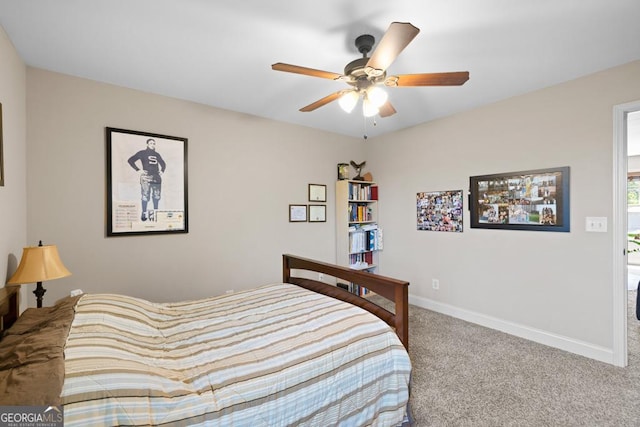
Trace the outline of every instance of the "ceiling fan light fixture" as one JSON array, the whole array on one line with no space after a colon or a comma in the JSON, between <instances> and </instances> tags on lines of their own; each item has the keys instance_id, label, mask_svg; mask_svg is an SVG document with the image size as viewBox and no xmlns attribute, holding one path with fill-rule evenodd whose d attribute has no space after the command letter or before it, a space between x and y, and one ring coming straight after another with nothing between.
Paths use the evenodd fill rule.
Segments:
<instances>
[{"instance_id":1,"label":"ceiling fan light fixture","mask_svg":"<svg viewBox=\"0 0 640 427\"><path fill-rule=\"evenodd\" d=\"M338 101L340 106L345 112L350 113L354 108L357 103L359 98L359 94L355 91L347 91L340 97Z\"/></svg>"},{"instance_id":2,"label":"ceiling fan light fixture","mask_svg":"<svg viewBox=\"0 0 640 427\"><path fill-rule=\"evenodd\" d=\"M392 22L374 49L375 38L371 35L364 34L356 38L355 44L362 57L349 62L344 68L343 74L278 62L271 65L274 70L345 82L352 87L348 89L336 91L300 109L303 112L313 111L338 99L341 108L349 114L359 102L361 96L363 100L362 113L368 117L379 115L383 118L392 116L398 112L388 100L387 93L383 90L382 85L388 87L459 86L463 84L469 79L469 71L409 74L387 76L387 69L416 36L420 30L408 22Z\"/></svg>"},{"instance_id":3,"label":"ceiling fan light fixture","mask_svg":"<svg viewBox=\"0 0 640 427\"><path fill-rule=\"evenodd\" d=\"M388 99L388 95L386 91L378 86L373 86L367 90L367 98L375 107L379 108L386 103Z\"/></svg>"},{"instance_id":4,"label":"ceiling fan light fixture","mask_svg":"<svg viewBox=\"0 0 640 427\"><path fill-rule=\"evenodd\" d=\"M380 109L376 106L370 101L369 101L366 96L363 100L363 115L366 117L372 117L378 114Z\"/></svg>"}]
</instances>

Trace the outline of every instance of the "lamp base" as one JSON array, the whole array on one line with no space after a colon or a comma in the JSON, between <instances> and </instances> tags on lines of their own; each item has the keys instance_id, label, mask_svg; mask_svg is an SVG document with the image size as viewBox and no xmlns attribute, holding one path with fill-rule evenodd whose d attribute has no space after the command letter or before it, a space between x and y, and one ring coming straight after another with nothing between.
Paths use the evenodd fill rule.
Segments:
<instances>
[{"instance_id":1,"label":"lamp base","mask_svg":"<svg viewBox=\"0 0 640 427\"><path fill-rule=\"evenodd\" d=\"M43 297L47 290L43 288L42 283L43 282L37 282L37 284L36 288L33 292L36 297L37 301L37 308L42 308L42 303Z\"/></svg>"}]
</instances>

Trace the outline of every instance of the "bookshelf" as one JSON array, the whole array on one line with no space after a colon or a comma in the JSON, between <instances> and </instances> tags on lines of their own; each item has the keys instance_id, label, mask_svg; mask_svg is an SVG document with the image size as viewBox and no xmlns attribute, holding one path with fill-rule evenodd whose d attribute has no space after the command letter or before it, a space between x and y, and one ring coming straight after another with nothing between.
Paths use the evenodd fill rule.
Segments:
<instances>
[{"instance_id":1,"label":"bookshelf","mask_svg":"<svg viewBox=\"0 0 640 427\"><path fill-rule=\"evenodd\" d=\"M382 231L379 227L377 219L378 209L378 188L376 183L368 181L338 180L336 186L336 264L359 270L375 273L378 267L378 251L382 249ZM354 284L337 284L342 287L361 296L365 296L369 291Z\"/></svg>"}]
</instances>

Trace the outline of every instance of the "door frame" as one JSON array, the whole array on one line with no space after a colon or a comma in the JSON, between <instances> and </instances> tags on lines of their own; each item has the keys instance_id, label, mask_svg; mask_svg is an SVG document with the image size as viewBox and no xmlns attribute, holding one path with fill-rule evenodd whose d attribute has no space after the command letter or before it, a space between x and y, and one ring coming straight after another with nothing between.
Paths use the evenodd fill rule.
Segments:
<instances>
[{"instance_id":1,"label":"door frame","mask_svg":"<svg viewBox=\"0 0 640 427\"><path fill-rule=\"evenodd\" d=\"M627 196L626 192L628 163L627 156L627 115L632 112L640 111L640 100L614 106L613 113L613 223L612 229L613 237L612 265L613 269L613 287L612 291L613 309L613 346L612 363L617 366L624 367L628 365L627 332L627 306L628 302L627 277Z\"/></svg>"}]
</instances>

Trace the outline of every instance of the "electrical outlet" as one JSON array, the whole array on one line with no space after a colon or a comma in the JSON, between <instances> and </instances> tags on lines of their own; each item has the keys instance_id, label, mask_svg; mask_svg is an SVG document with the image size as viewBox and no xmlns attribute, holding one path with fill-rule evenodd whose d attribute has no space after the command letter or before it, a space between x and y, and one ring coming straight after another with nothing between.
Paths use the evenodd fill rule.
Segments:
<instances>
[{"instance_id":1,"label":"electrical outlet","mask_svg":"<svg viewBox=\"0 0 640 427\"><path fill-rule=\"evenodd\" d=\"M321 281L324 279L324 275L323 273L319 273L318 276L318 280Z\"/></svg>"},{"instance_id":2,"label":"electrical outlet","mask_svg":"<svg viewBox=\"0 0 640 427\"><path fill-rule=\"evenodd\" d=\"M225 291L226 294L230 294L234 293L234 289L230 289Z\"/></svg>"},{"instance_id":3,"label":"electrical outlet","mask_svg":"<svg viewBox=\"0 0 640 427\"><path fill-rule=\"evenodd\" d=\"M439 290L439 280L437 279L432 279L432 286L434 290Z\"/></svg>"}]
</instances>

